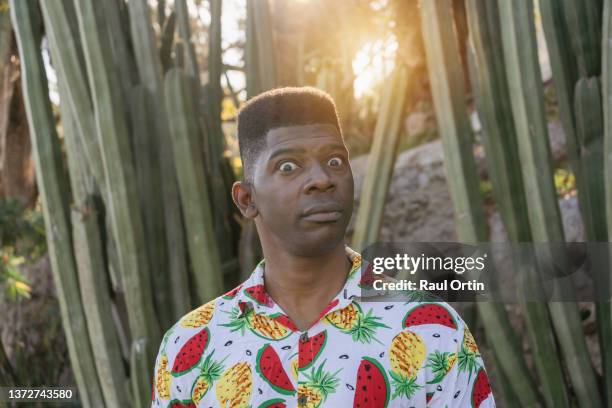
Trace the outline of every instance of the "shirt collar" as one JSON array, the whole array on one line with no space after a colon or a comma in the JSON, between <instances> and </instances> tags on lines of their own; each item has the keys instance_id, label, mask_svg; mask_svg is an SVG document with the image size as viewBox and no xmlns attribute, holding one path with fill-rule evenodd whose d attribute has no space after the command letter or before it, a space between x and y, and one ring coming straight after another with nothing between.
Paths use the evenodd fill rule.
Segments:
<instances>
[{"instance_id":1,"label":"shirt collar","mask_svg":"<svg viewBox=\"0 0 612 408\"><path fill-rule=\"evenodd\" d=\"M368 284L373 276L369 263L363 264L361 254L352 249L347 245L345 245L345 253L352 264L343 288L340 291L329 303L320 315L319 319L328 314L345 307L361 298L381 294L378 292L372 292L369 288ZM235 298L236 303L242 312L247 307L253 308L256 313L268 315L284 314L279 305L275 303L265 290L264 281L265 257L256 266L250 276L239 288Z\"/></svg>"}]
</instances>

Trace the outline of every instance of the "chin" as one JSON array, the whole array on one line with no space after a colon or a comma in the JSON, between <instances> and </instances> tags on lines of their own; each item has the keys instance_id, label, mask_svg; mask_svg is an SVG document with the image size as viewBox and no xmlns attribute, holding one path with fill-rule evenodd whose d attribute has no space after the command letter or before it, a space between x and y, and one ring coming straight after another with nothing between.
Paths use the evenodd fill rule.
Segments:
<instances>
[{"instance_id":1,"label":"chin","mask_svg":"<svg viewBox=\"0 0 612 408\"><path fill-rule=\"evenodd\" d=\"M337 226L339 228L327 228L324 230L322 228L316 231L311 231L301 234L291 241L291 247L290 251L296 255L307 257L317 256L328 253L338 246L340 243L344 243L346 228L347 227L341 228Z\"/></svg>"}]
</instances>

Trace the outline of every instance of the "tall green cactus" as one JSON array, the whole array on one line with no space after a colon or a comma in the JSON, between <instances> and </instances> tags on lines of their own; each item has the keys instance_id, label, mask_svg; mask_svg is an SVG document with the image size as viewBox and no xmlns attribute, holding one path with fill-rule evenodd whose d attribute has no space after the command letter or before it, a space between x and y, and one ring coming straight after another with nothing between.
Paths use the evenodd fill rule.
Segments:
<instances>
[{"instance_id":1,"label":"tall green cactus","mask_svg":"<svg viewBox=\"0 0 612 408\"><path fill-rule=\"evenodd\" d=\"M68 103L61 103L60 108L63 133L73 198L71 209L71 216L74 250L78 274L78 281L82 299L87 299L83 303L88 331L91 339L93 355L106 405L124 405L129 403L129 397L124 387L127 377L124 371L113 369L122 365L120 344L112 317L112 301L110 292L100 288L110 288L102 243L102 233L99 223L99 214L97 210L96 188L90 168L84 158L82 142L77 135L77 126ZM68 101L67 83L61 81L58 85L61 100ZM50 47L53 61L58 59L57 48Z\"/></svg>"},{"instance_id":2,"label":"tall green cactus","mask_svg":"<svg viewBox=\"0 0 612 408\"><path fill-rule=\"evenodd\" d=\"M130 366L132 371L132 375L130 379L133 398L132 405L138 407L143 407L148 406L151 402L151 387L152 381L151 374L152 370L148 356L156 351L147 338L140 338L132 341L130 351Z\"/></svg>"},{"instance_id":3,"label":"tall green cactus","mask_svg":"<svg viewBox=\"0 0 612 408\"><path fill-rule=\"evenodd\" d=\"M247 74L247 98L254 96L261 92L276 87L277 80L276 76L274 44L269 5L268 0L247 0L247 9L246 46L245 50Z\"/></svg>"},{"instance_id":4,"label":"tall green cactus","mask_svg":"<svg viewBox=\"0 0 612 408\"><path fill-rule=\"evenodd\" d=\"M247 8L245 54L246 79L246 91L248 99L262 92L276 87L277 81L273 34L269 16L270 12L268 2L264 0L247 0L246 4ZM250 273L262 256L261 246L253 221L244 218L241 230L240 251L240 261L242 277L246 277Z\"/></svg>"},{"instance_id":5,"label":"tall green cactus","mask_svg":"<svg viewBox=\"0 0 612 408\"><path fill-rule=\"evenodd\" d=\"M41 20L36 2L31 0L12 0L10 4L12 21L14 25L21 59L23 88L26 110L32 141L38 187L41 194L46 230L53 233L46 234L55 285L57 291L65 334L81 401L87 406L103 406L104 401L94 360L78 285L78 279L72 244L72 237L68 210L66 176L63 171L60 149L48 95L48 88L40 48L41 34L39 30Z\"/></svg>"},{"instance_id":6,"label":"tall green cactus","mask_svg":"<svg viewBox=\"0 0 612 408\"><path fill-rule=\"evenodd\" d=\"M47 36L52 53L56 55L53 62L60 81L67 84L66 89L65 101L70 107L77 129L77 134L84 148L84 152L100 190L102 194L106 192L106 179L103 168L100 149L98 142L95 137L91 137L95 132L95 126L90 91L87 81L80 43L75 35L75 29L76 21L70 21L71 2L62 1L56 2L41 2L42 9Z\"/></svg>"},{"instance_id":7,"label":"tall green cactus","mask_svg":"<svg viewBox=\"0 0 612 408\"><path fill-rule=\"evenodd\" d=\"M221 77L223 70L221 37L222 33L221 19L222 15L222 0L209 0L211 15L211 22L209 28L209 44L208 67L208 73L209 81L208 85L210 109L212 117L216 119L220 123L221 111L221 104L223 95L221 85Z\"/></svg>"},{"instance_id":8,"label":"tall green cactus","mask_svg":"<svg viewBox=\"0 0 612 408\"><path fill-rule=\"evenodd\" d=\"M580 209L588 239L594 239L594 229L601 227L592 221L600 214L599 207L593 207L590 202L588 190L592 184L583 173L584 167L580 142L576 127L575 97L574 92L579 77L586 78L599 75L601 71L600 63L601 47L601 1L582 2L549 0L539 0L543 26L550 58L560 114L560 119L564 129L566 146L572 169L575 175Z\"/></svg>"},{"instance_id":9,"label":"tall green cactus","mask_svg":"<svg viewBox=\"0 0 612 408\"><path fill-rule=\"evenodd\" d=\"M368 172L366 172L352 240L352 245L360 250L376 242L381 228L386 200L393 170L402 126L402 120L406 98L408 79L407 67L400 65L394 71L387 83L381 97L381 105L374 135L372 148L368 161Z\"/></svg>"},{"instance_id":10,"label":"tall green cactus","mask_svg":"<svg viewBox=\"0 0 612 408\"><path fill-rule=\"evenodd\" d=\"M0 10L0 73L5 73L5 64L9 59L11 52L13 44L12 43L12 28L8 6L5 10Z\"/></svg>"},{"instance_id":11,"label":"tall green cactus","mask_svg":"<svg viewBox=\"0 0 612 408\"><path fill-rule=\"evenodd\" d=\"M98 215L94 198L88 195L80 209L72 209L72 221L75 252L78 268L80 289L83 297L88 329L91 337L93 354L100 382L104 395L106 406L126 406L130 404L130 396L124 387L128 377L122 369L123 363L117 335L112 318L112 302L109 291L100 289L109 288L105 267L103 250L98 222Z\"/></svg>"},{"instance_id":12,"label":"tall green cactus","mask_svg":"<svg viewBox=\"0 0 612 408\"><path fill-rule=\"evenodd\" d=\"M593 210L588 212L588 216L585 220L585 224L591 225L589 239L602 242L607 241L606 212L599 210L605 207L604 183L602 170L603 166L603 118L601 88L601 80L597 77L579 79L576 85L574 94L575 106L576 130L581 150L581 172L584 176L585 199L583 203ZM600 211L592 211L596 209Z\"/></svg>"},{"instance_id":13,"label":"tall green cactus","mask_svg":"<svg viewBox=\"0 0 612 408\"><path fill-rule=\"evenodd\" d=\"M137 81L138 77L134 61L134 57L130 51L131 45L129 41L129 35L122 19L122 13L120 9L120 1L108 1L100 2L103 8L104 18L107 24L107 28L109 39L109 43L114 64L118 72L118 79L121 86L121 94L124 100L128 100L132 88ZM139 51L139 45L135 44L134 51L137 55ZM131 7L132 2L128 3Z\"/></svg>"},{"instance_id":14,"label":"tall green cactus","mask_svg":"<svg viewBox=\"0 0 612 408\"><path fill-rule=\"evenodd\" d=\"M132 137L140 191L142 212L145 216L145 226L154 293L156 309L161 325L166 328L173 323L172 310L166 306L170 303L169 278L167 271L168 260L170 256L167 251L166 222L164 215L163 185L174 181L173 174L168 174L162 170L163 162L171 160L171 155L163 155L168 149L163 148L161 141L167 133L167 126L163 109L163 105L160 101L161 93L161 65L149 14L149 8L146 1L137 0L129 2L131 36L134 47L136 66L142 86L143 98L139 101L143 105L127 104L131 108L132 130ZM144 122L134 123L135 113L142 110L139 117L144 118ZM130 94L134 95L138 93L132 88ZM173 169L172 161L166 168ZM142 162L144 168L138 168Z\"/></svg>"},{"instance_id":15,"label":"tall green cactus","mask_svg":"<svg viewBox=\"0 0 612 408\"><path fill-rule=\"evenodd\" d=\"M472 151L472 143L471 130L466 116L465 95L460 59L453 30L450 0L421 2L421 9L423 34L436 116L443 142L445 170L455 211L456 227L459 240L463 242L474 243L487 241L487 233L474 157ZM505 310L500 303L477 302L477 307L483 322L489 342L495 350L495 355L501 364L501 368L522 406L538 406L539 402L538 392L534 385L522 354L518 340L514 334Z\"/></svg>"},{"instance_id":16,"label":"tall green cactus","mask_svg":"<svg viewBox=\"0 0 612 408\"><path fill-rule=\"evenodd\" d=\"M489 165L494 197L510 240L517 242L531 241L531 234L528 220L526 203L514 126L508 92L503 53L498 45L501 39L497 3L484 0L467 0L466 4L470 34L470 54L473 58L471 81L478 111L483 127L483 142ZM546 305L538 302L521 302L526 324L529 329L527 333L532 349L539 350L533 356L543 388L544 398L548 406L569 407L569 400L565 387L561 364L557 357L558 350ZM538 279L534 276L529 276L527 284L535 284ZM524 274L528 272L537 273L533 268L521 268Z\"/></svg>"},{"instance_id":17,"label":"tall green cactus","mask_svg":"<svg viewBox=\"0 0 612 408\"><path fill-rule=\"evenodd\" d=\"M533 3L529 1L511 3L500 0L499 4L504 53L506 60L508 80L515 124L517 130L522 169L529 207L529 221L535 242L564 242L564 236L552 173L552 167L544 109L543 94L535 40L535 31L533 15ZM579 404L585 407L601 407L602 403L598 392L595 374L591 365L579 315L577 305L570 302L550 302L548 306L561 348ZM540 266L553 261L566 269L568 265L565 253L559 251L545 255ZM554 283L561 296L572 298L572 288L564 281L558 280Z\"/></svg>"},{"instance_id":18,"label":"tall green cactus","mask_svg":"<svg viewBox=\"0 0 612 408\"><path fill-rule=\"evenodd\" d=\"M570 44L577 59L578 72L580 76L587 77L599 75L601 71L601 44L602 2L598 0L582 2L578 2L571 0L561 0L559 2L563 8L566 23L569 30Z\"/></svg>"},{"instance_id":19,"label":"tall green cactus","mask_svg":"<svg viewBox=\"0 0 612 408\"><path fill-rule=\"evenodd\" d=\"M191 36L189 22L189 18L186 0L175 0L175 8L177 16L178 26L178 34L180 42L183 46L181 48L181 56L183 56L187 73L199 83L199 71L194 46L191 40Z\"/></svg>"},{"instance_id":20,"label":"tall green cactus","mask_svg":"<svg viewBox=\"0 0 612 408\"><path fill-rule=\"evenodd\" d=\"M606 224L609 241L612 236L612 0L604 0L603 22L602 79L603 138L603 171L605 199ZM604 382L605 393L608 405L612 405L612 345L612 339L608 337L612 326L612 303L606 301L607 312L602 314L602 320L606 315L610 316L602 323L608 325L608 329L600 333L602 340L600 344L607 344L602 355L603 360ZM612 292L612 279L608 277L607 286L602 290L610 296ZM608 264L612 266L612 259L608 259Z\"/></svg>"},{"instance_id":21,"label":"tall green cactus","mask_svg":"<svg viewBox=\"0 0 612 408\"><path fill-rule=\"evenodd\" d=\"M168 116L170 120L172 139L172 148L177 168L177 175L182 207L185 219L188 245L199 299L202 303L219 295L223 288L221 276L221 262L213 230L214 225L208 192L207 183L202 164L202 152L199 129L196 119L189 78L184 74L180 68L172 68L165 76L165 102Z\"/></svg>"},{"instance_id":22,"label":"tall green cactus","mask_svg":"<svg viewBox=\"0 0 612 408\"><path fill-rule=\"evenodd\" d=\"M116 245L126 297L130 329L132 339L147 338L154 342L161 338L159 324L154 313L151 288L149 262L147 257L141 213L138 206L137 191L135 187L135 174L125 117L124 105L114 84L118 83L116 77L116 71L112 69L104 23L99 9L100 3L89 0L75 2L80 35L83 40L84 52L95 115L96 133L101 150L106 178L114 181L107 186L109 199L106 204ZM148 359L152 366L155 356L151 355Z\"/></svg>"},{"instance_id":23,"label":"tall green cactus","mask_svg":"<svg viewBox=\"0 0 612 408\"><path fill-rule=\"evenodd\" d=\"M235 178L227 157L223 156L227 146L221 120L221 104L224 96L221 84L221 77L224 70L222 59L222 0L209 0L211 13L211 20L209 28L208 82L204 89L206 93L200 106L207 120L201 128L207 127L205 134L210 154L206 161L209 165L207 169L207 177L211 180L209 194L212 200L215 223L215 234L219 243L219 247L221 258L226 265L235 259L234 240L234 232L232 226L232 213L236 213L237 209L231 198L231 187ZM234 272L230 270L224 270L225 274Z\"/></svg>"}]
</instances>

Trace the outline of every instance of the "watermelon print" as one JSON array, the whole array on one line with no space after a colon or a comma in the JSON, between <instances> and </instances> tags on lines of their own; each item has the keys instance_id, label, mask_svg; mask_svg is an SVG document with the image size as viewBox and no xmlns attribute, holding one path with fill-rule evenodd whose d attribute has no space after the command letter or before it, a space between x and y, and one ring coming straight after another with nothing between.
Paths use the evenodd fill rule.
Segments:
<instances>
[{"instance_id":1,"label":"watermelon print","mask_svg":"<svg viewBox=\"0 0 612 408\"><path fill-rule=\"evenodd\" d=\"M331 301L326 307L319 315L317 319L318 320L320 319L329 313L330 309L331 310L339 304L339 300L337 299L335 299Z\"/></svg>"},{"instance_id":2,"label":"watermelon print","mask_svg":"<svg viewBox=\"0 0 612 408\"><path fill-rule=\"evenodd\" d=\"M386 408L389 402L390 386L385 371L381 364L376 359L369 357L363 357L357 371L357 378L355 395L353 403L353 408Z\"/></svg>"},{"instance_id":3,"label":"watermelon print","mask_svg":"<svg viewBox=\"0 0 612 408\"><path fill-rule=\"evenodd\" d=\"M196 406L192 401L188 400L181 401L179 400L172 400L169 406L171 408L196 408Z\"/></svg>"},{"instance_id":4,"label":"watermelon print","mask_svg":"<svg viewBox=\"0 0 612 408\"><path fill-rule=\"evenodd\" d=\"M284 399L276 398L275 399L269 400L262 403L258 408L286 408L287 406Z\"/></svg>"},{"instance_id":5,"label":"watermelon print","mask_svg":"<svg viewBox=\"0 0 612 408\"><path fill-rule=\"evenodd\" d=\"M422 304L409 311L405 316L403 326L404 328L421 325L432 324L436 324L448 327L457 330L457 325L454 318L448 310L447 308L436 303L425 303L427 304Z\"/></svg>"},{"instance_id":6,"label":"watermelon print","mask_svg":"<svg viewBox=\"0 0 612 408\"><path fill-rule=\"evenodd\" d=\"M298 357L298 369L302 370L310 367L319 355L325 346L327 338L327 331L325 330L310 338L305 342L300 343L300 351Z\"/></svg>"},{"instance_id":7,"label":"watermelon print","mask_svg":"<svg viewBox=\"0 0 612 408\"><path fill-rule=\"evenodd\" d=\"M484 369L481 368L476 376L476 380L474 383L471 396L472 408L479 408L483 402L488 398L491 393L491 389L488 378Z\"/></svg>"},{"instance_id":8,"label":"watermelon print","mask_svg":"<svg viewBox=\"0 0 612 408\"><path fill-rule=\"evenodd\" d=\"M263 284L257 284L259 285L252 286L245 289L245 293L250 299L254 300L257 304L267 306L271 306L272 300L268 295Z\"/></svg>"},{"instance_id":9,"label":"watermelon print","mask_svg":"<svg viewBox=\"0 0 612 408\"><path fill-rule=\"evenodd\" d=\"M360 279L359 286L362 288L370 288L375 280L383 278L383 276L374 273L373 270L373 266L371 263L363 272Z\"/></svg>"},{"instance_id":10,"label":"watermelon print","mask_svg":"<svg viewBox=\"0 0 612 408\"><path fill-rule=\"evenodd\" d=\"M266 344L258 351L256 370L271 387L282 394L292 395L295 393L295 389L284 368L277 353L270 344Z\"/></svg>"},{"instance_id":11,"label":"watermelon print","mask_svg":"<svg viewBox=\"0 0 612 408\"><path fill-rule=\"evenodd\" d=\"M426 402L429 403L432 399L434 394L432 391L431 393L427 393L426 396Z\"/></svg>"},{"instance_id":12,"label":"watermelon print","mask_svg":"<svg viewBox=\"0 0 612 408\"><path fill-rule=\"evenodd\" d=\"M230 300L234 298L238 293L242 287L242 284L241 284L236 287L222 295L222 298L226 300Z\"/></svg>"},{"instance_id":13,"label":"watermelon print","mask_svg":"<svg viewBox=\"0 0 612 408\"><path fill-rule=\"evenodd\" d=\"M208 342L210 336L209 329L206 327L189 339L179 351L172 368L171 373L174 376L179 376L184 374L189 371L199 362Z\"/></svg>"},{"instance_id":14,"label":"watermelon print","mask_svg":"<svg viewBox=\"0 0 612 408\"><path fill-rule=\"evenodd\" d=\"M301 331L292 319L266 292L264 283L265 261L258 263L249 278L234 288L186 314L164 332L152 374L151 408L196 407L269 408L330 408L349 407L374 408L494 408L495 402L477 342L465 323L451 306L441 301L430 300L406 291L406 296L384 301L371 301L368 297L381 295L360 287L363 282L361 255L346 246L346 255L352 263L344 285L307 329Z\"/></svg>"},{"instance_id":15,"label":"watermelon print","mask_svg":"<svg viewBox=\"0 0 612 408\"><path fill-rule=\"evenodd\" d=\"M277 314L279 315L271 316L276 322L277 322L283 325L293 331L297 331L299 330L293 321L286 315L282 314Z\"/></svg>"}]
</instances>

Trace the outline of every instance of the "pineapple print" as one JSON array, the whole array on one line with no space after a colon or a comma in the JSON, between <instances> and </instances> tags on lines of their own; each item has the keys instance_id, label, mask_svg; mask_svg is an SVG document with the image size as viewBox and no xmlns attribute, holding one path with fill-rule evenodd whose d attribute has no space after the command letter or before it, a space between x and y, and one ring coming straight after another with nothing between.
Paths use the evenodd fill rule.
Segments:
<instances>
[{"instance_id":1,"label":"pineapple print","mask_svg":"<svg viewBox=\"0 0 612 408\"><path fill-rule=\"evenodd\" d=\"M297 354L296 356L291 362L291 372L293 377L296 382L298 378L298 359Z\"/></svg>"},{"instance_id":2,"label":"pineapple print","mask_svg":"<svg viewBox=\"0 0 612 408\"><path fill-rule=\"evenodd\" d=\"M280 340L285 338L291 334L291 331L284 325L275 319L264 314L255 313L252 309L247 309L242 315L239 308L236 307L230 312L223 311L230 315L230 323L221 324L221 326L232 328L231 332L240 330L241 335L243 336L246 328L258 336L268 340Z\"/></svg>"},{"instance_id":3,"label":"pineapple print","mask_svg":"<svg viewBox=\"0 0 612 408\"><path fill-rule=\"evenodd\" d=\"M182 318L180 322L181 327L188 328L198 328L203 326L207 324L211 320L214 313L215 307L215 301L214 299L192 311Z\"/></svg>"},{"instance_id":4,"label":"pineapple print","mask_svg":"<svg viewBox=\"0 0 612 408\"><path fill-rule=\"evenodd\" d=\"M458 354L458 366L460 371L464 372L468 372L470 378L472 374L476 372L480 366L477 359L480 357L480 354L473 336L467 326L465 326L464 331L464 336L462 345L461 349Z\"/></svg>"},{"instance_id":5,"label":"pineapple print","mask_svg":"<svg viewBox=\"0 0 612 408\"><path fill-rule=\"evenodd\" d=\"M324 371L325 360L317 369L313 367L309 373L305 373L304 375L307 381L300 381L298 385L298 408L318 408L327 399L328 395L335 392L339 382L337 375L341 370L341 368L332 374L332 373Z\"/></svg>"},{"instance_id":6,"label":"pineapple print","mask_svg":"<svg viewBox=\"0 0 612 408\"><path fill-rule=\"evenodd\" d=\"M218 362L212 360L213 350L206 358L202 364L201 370L191 390L191 397L193 402L197 405L202 399L211 387L214 381L219 378L223 369L222 363L228 357L226 356L222 361Z\"/></svg>"},{"instance_id":7,"label":"pineapple print","mask_svg":"<svg viewBox=\"0 0 612 408\"><path fill-rule=\"evenodd\" d=\"M244 362L237 363L227 370L226 370L218 381L215 389L216 395L219 405L223 407L240 408L245 408L250 406L249 402L251 397L253 385L252 372L250 364Z\"/></svg>"},{"instance_id":8,"label":"pineapple print","mask_svg":"<svg viewBox=\"0 0 612 408\"><path fill-rule=\"evenodd\" d=\"M348 279L349 279L355 275L359 269L362 263L362 258L360 254L355 254L352 260L352 265L348 275Z\"/></svg>"},{"instance_id":9,"label":"pineapple print","mask_svg":"<svg viewBox=\"0 0 612 408\"><path fill-rule=\"evenodd\" d=\"M401 332L394 337L389 348L388 354L391 368L390 375L392 379L394 390L392 398L403 395L410 399L419 388L423 387L417 383L417 374L422 367L426 356L426 349L424 341L418 334L407 330Z\"/></svg>"},{"instance_id":10,"label":"pineapple print","mask_svg":"<svg viewBox=\"0 0 612 408\"><path fill-rule=\"evenodd\" d=\"M430 367L434 376L432 380L427 383L432 384L436 384L440 382L444 377L454 366L458 359L457 353L435 351L435 352L430 355L428 359L428 363L425 367Z\"/></svg>"},{"instance_id":11,"label":"pineapple print","mask_svg":"<svg viewBox=\"0 0 612 408\"><path fill-rule=\"evenodd\" d=\"M156 374L156 386L158 393L159 397L165 400L170 399L170 394L171 378L170 372L168 369L168 359L165 353L161 355L158 368Z\"/></svg>"},{"instance_id":12,"label":"pineapple print","mask_svg":"<svg viewBox=\"0 0 612 408\"><path fill-rule=\"evenodd\" d=\"M383 327L390 328L390 327L380 322L381 318L372 315L373 309L371 309L364 315L360 306L354 302L344 308L328 314L325 318L324 322L330 323L335 327L339 329L344 333L352 335L353 341L364 343L371 343L372 340L382 344L375 336L377 328Z\"/></svg>"}]
</instances>

